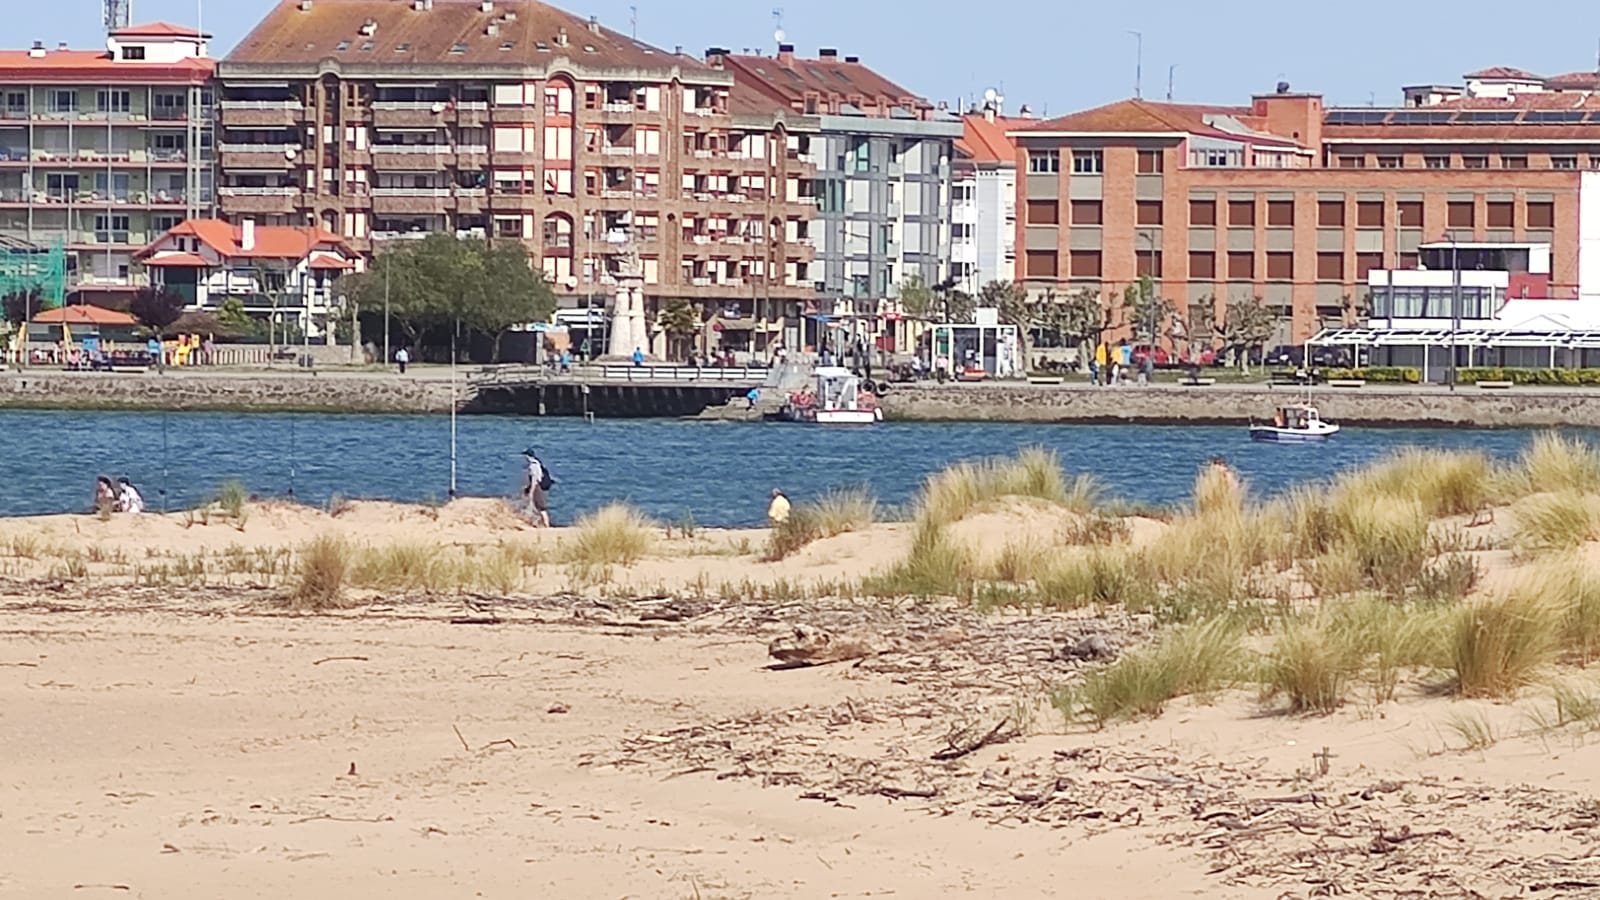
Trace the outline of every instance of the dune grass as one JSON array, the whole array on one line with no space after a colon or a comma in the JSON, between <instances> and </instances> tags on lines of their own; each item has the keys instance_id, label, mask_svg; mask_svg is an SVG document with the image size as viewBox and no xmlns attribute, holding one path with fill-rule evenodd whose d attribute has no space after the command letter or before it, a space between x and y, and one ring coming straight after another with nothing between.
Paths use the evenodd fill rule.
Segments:
<instances>
[{"instance_id":1,"label":"dune grass","mask_svg":"<svg viewBox=\"0 0 1600 900\"><path fill-rule=\"evenodd\" d=\"M352 545L341 536L323 535L312 540L300 550L297 565L297 582L290 596L291 605L298 609L316 611L340 608L344 604L346 583L351 569L354 551Z\"/></svg>"},{"instance_id":2,"label":"dune grass","mask_svg":"<svg viewBox=\"0 0 1600 900\"><path fill-rule=\"evenodd\" d=\"M834 489L815 499L794 505L787 521L772 529L765 558L770 561L781 560L814 541L869 527L879 519L879 505L876 497L864 488Z\"/></svg>"},{"instance_id":3,"label":"dune grass","mask_svg":"<svg viewBox=\"0 0 1600 900\"><path fill-rule=\"evenodd\" d=\"M1335 481L1333 492L1337 498L1359 502L1378 499L1409 499L1417 502L1428 519L1472 513L1490 500L1493 468L1487 455L1472 451L1450 451L1412 447L1401 450L1374 464L1347 474Z\"/></svg>"},{"instance_id":4,"label":"dune grass","mask_svg":"<svg viewBox=\"0 0 1600 900\"><path fill-rule=\"evenodd\" d=\"M869 577L862 582L862 590L867 596L888 597L947 597L970 598L973 594L977 566L971 550L952 538L946 528L923 523L915 526L911 548L905 557L885 571Z\"/></svg>"},{"instance_id":5,"label":"dune grass","mask_svg":"<svg viewBox=\"0 0 1600 900\"><path fill-rule=\"evenodd\" d=\"M1054 451L1041 448L1025 448L1012 457L1000 457L956 464L930 476L913 506L919 521L941 526L958 521L986 503L1006 497L1039 499L1081 513L1089 513L1104 495L1099 482L1091 476L1081 475L1069 479L1062 469L1058 455Z\"/></svg>"},{"instance_id":6,"label":"dune grass","mask_svg":"<svg viewBox=\"0 0 1600 900\"><path fill-rule=\"evenodd\" d=\"M1502 479L1512 496L1551 491L1574 491L1582 493L1600 493L1600 452L1585 442L1552 432L1545 432L1536 436L1520 457L1517 466Z\"/></svg>"},{"instance_id":7,"label":"dune grass","mask_svg":"<svg viewBox=\"0 0 1600 900\"><path fill-rule=\"evenodd\" d=\"M1159 715L1173 698L1189 695L1203 697L1229 686L1239 677L1240 637L1232 626L1219 620L1172 631L1155 645L1126 654L1111 664L1090 671L1078 687L1057 692L1053 700L1070 722L1084 716L1099 726L1121 719Z\"/></svg>"},{"instance_id":8,"label":"dune grass","mask_svg":"<svg viewBox=\"0 0 1600 900\"><path fill-rule=\"evenodd\" d=\"M645 556L653 546L656 526L636 508L624 503L611 503L579 518L576 524L574 540L566 549L565 561L585 567L602 567L615 565L630 566Z\"/></svg>"},{"instance_id":9,"label":"dune grass","mask_svg":"<svg viewBox=\"0 0 1600 900\"><path fill-rule=\"evenodd\" d=\"M1572 549L1586 542L1600 540L1600 508L1595 497L1572 489L1563 489L1553 493L1542 494L1523 501L1515 512L1516 525L1514 540L1520 549L1534 554Z\"/></svg>"},{"instance_id":10,"label":"dune grass","mask_svg":"<svg viewBox=\"0 0 1600 900\"><path fill-rule=\"evenodd\" d=\"M224 481L220 484L214 498L215 503L221 512L235 519L240 518L244 515L244 509L249 497L248 490L241 481L234 479Z\"/></svg>"},{"instance_id":11,"label":"dune grass","mask_svg":"<svg viewBox=\"0 0 1600 900\"><path fill-rule=\"evenodd\" d=\"M1534 681L1544 668L1555 661L1559 646L1559 625L1562 620L1560 602L1544 593L1539 583L1526 583L1504 593L1453 609L1445 638L1446 665L1453 676L1453 688L1459 695L1475 697L1503 697Z\"/></svg>"}]
</instances>

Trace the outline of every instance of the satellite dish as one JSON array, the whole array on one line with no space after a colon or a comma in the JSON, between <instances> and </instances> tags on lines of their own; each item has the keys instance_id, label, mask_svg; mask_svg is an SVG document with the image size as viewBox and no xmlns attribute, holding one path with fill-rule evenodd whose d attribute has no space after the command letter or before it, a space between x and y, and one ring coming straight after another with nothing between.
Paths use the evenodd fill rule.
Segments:
<instances>
[{"instance_id":1,"label":"satellite dish","mask_svg":"<svg viewBox=\"0 0 1600 900\"><path fill-rule=\"evenodd\" d=\"M984 94L984 98L987 103L993 103L997 100L999 95L995 89L991 88L985 90Z\"/></svg>"},{"instance_id":2,"label":"satellite dish","mask_svg":"<svg viewBox=\"0 0 1600 900\"><path fill-rule=\"evenodd\" d=\"M106 47L111 57L116 59L120 45L118 41L113 36L108 36L106 40Z\"/></svg>"},{"instance_id":3,"label":"satellite dish","mask_svg":"<svg viewBox=\"0 0 1600 900\"><path fill-rule=\"evenodd\" d=\"M774 32L774 39L776 43L781 44L786 41L786 32L780 28Z\"/></svg>"},{"instance_id":4,"label":"satellite dish","mask_svg":"<svg viewBox=\"0 0 1600 900\"><path fill-rule=\"evenodd\" d=\"M292 160L298 155L298 150L293 147L285 147L284 152L286 159Z\"/></svg>"},{"instance_id":5,"label":"satellite dish","mask_svg":"<svg viewBox=\"0 0 1600 900\"><path fill-rule=\"evenodd\" d=\"M432 105L432 112L437 115L443 112L445 108L445 104L441 102L437 102Z\"/></svg>"}]
</instances>

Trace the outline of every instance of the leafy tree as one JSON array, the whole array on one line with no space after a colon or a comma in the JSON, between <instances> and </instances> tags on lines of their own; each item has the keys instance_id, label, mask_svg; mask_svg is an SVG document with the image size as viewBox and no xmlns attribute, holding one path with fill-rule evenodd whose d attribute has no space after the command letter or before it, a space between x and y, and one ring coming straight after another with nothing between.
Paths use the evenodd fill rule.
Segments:
<instances>
[{"instance_id":1,"label":"leafy tree","mask_svg":"<svg viewBox=\"0 0 1600 900\"><path fill-rule=\"evenodd\" d=\"M997 280L986 284L979 290L976 306L997 309L999 322L1017 327L1022 354L1025 360L1028 354L1028 340L1031 328L1036 327L1033 305L1025 288L1011 281Z\"/></svg>"},{"instance_id":2,"label":"leafy tree","mask_svg":"<svg viewBox=\"0 0 1600 900\"><path fill-rule=\"evenodd\" d=\"M173 291L146 286L137 291L130 302L129 312L137 321L157 337L163 337L184 313L185 302L182 296Z\"/></svg>"},{"instance_id":3,"label":"leafy tree","mask_svg":"<svg viewBox=\"0 0 1600 900\"><path fill-rule=\"evenodd\" d=\"M1358 295L1344 294L1341 298L1342 319L1344 326L1357 326L1370 315L1371 292L1364 292Z\"/></svg>"},{"instance_id":4,"label":"leafy tree","mask_svg":"<svg viewBox=\"0 0 1600 900\"><path fill-rule=\"evenodd\" d=\"M951 281L930 286L919 275L908 275L901 283L897 291L900 308L908 316L926 321L957 323L972 322L977 302L971 295L955 290Z\"/></svg>"},{"instance_id":5,"label":"leafy tree","mask_svg":"<svg viewBox=\"0 0 1600 900\"><path fill-rule=\"evenodd\" d=\"M30 312L37 312L44 308L41 290L36 288L29 290L17 290L0 297L0 313L3 320L13 326L20 326L26 322Z\"/></svg>"},{"instance_id":6,"label":"leafy tree","mask_svg":"<svg viewBox=\"0 0 1600 900\"><path fill-rule=\"evenodd\" d=\"M1264 304L1260 296L1250 298L1234 297L1227 302L1224 321L1218 325L1218 332L1227 346L1234 353L1241 371L1248 375L1248 350L1261 348L1271 336L1276 326L1277 315Z\"/></svg>"},{"instance_id":7,"label":"leafy tree","mask_svg":"<svg viewBox=\"0 0 1600 900\"><path fill-rule=\"evenodd\" d=\"M669 348L677 348L692 347L692 339L699 333L702 326L702 313L697 307L683 300L679 299L671 301L658 312L657 325L669 338Z\"/></svg>"},{"instance_id":8,"label":"leafy tree","mask_svg":"<svg viewBox=\"0 0 1600 900\"><path fill-rule=\"evenodd\" d=\"M1037 317L1039 327L1055 331L1063 337L1077 338L1080 360L1099 343L1102 333L1109 328L1111 311L1096 291L1081 287L1059 296L1050 293L1048 304L1042 305Z\"/></svg>"},{"instance_id":9,"label":"leafy tree","mask_svg":"<svg viewBox=\"0 0 1600 900\"><path fill-rule=\"evenodd\" d=\"M216 315L217 322L223 331L244 336L257 334L259 330L259 323L249 315L242 301L236 298L228 298L219 305Z\"/></svg>"},{"instance_id":10,"label":"leafy tree","mask_svg":"<svg viewBox=\"0 0 1600 900\"><path fill-rule=\"evenodd\" d=\"M1156 292L1153 280L1148 276L1141 276L1138 281L1124 289L1123 300L1136 342L1149 343L1153 346L1158 344L1164 326L1176 312L1175 306Z\"/></svg>"}]
</instances>

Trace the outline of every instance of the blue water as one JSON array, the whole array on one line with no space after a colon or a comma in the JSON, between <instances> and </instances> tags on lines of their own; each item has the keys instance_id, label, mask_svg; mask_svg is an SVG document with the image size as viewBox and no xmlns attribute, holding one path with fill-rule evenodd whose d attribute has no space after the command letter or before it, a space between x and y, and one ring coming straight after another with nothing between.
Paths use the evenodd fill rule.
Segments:
<instances>
[{"instance_id":1,"label":"blue water","mask_svg":"<svg viewBox=\"0 0 1600 900\"><path fill-rule=\"evenodd\" d=\"M1500 457L1517 454L1534 431L1348 429L1324 446L1253 445L1242 427L1196 427L889 423L862 429L658 420L601 420L463 417L458 420L458 479L460 494L471 496L511 496L520 488L522 448L536 445L558 480L550 499L557 524L612 500L626 499L664 521L691 517L702 525L744 525L762 522L769 489L780 485L796 500L836 486L868 485L885 504L904 504L925 476L958 460L1008 453L1033 444L1056 449L1068 471L1095 473L1121 498L1165 505L1187 498L1197 467L1212 455L1224 454L1259 493L1270 494L1302 481L1322 479L1406 445L1479 449ZM449 495L449 418L440 416L384 416L25 412L0 412L0 516L86 510L96 474L127 475L141 487L151 509L177 509L201 503L227 479L239 479L254 493L325 504L332 496L438 502Z\"/></svg>"}]
</instances>

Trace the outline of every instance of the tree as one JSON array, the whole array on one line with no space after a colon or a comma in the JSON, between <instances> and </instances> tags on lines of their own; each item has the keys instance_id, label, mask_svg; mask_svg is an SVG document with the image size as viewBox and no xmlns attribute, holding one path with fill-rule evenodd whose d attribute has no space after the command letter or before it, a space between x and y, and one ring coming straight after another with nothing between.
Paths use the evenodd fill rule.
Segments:
<instances>
[{"instance_id":1,"label":"tree","mask_svg":"<svg viewBox=\"0 0 1600 900\"><path fill-rule=\"evenodd\" d=\"M40 290L36 288L25 290L15 290L0 297L0 318L12 326L17 327L25 323L31 313L35 313L43 309L43 298Z\"/></svg>"},{"instance_id":2,"label":"tree","mask_svg":"<svg viewBox=\"0 0 1600 900\"><path fill-rule=\"evenodd\" d=\"M1018 330L1020 348L1025 361L1028 355L1030 331L1036 325L1033 304L1025 288L1011 281L997 280L986 284L980 289L976 304L980 307L997 309L999 321L1004 324L1015 326Z\"/></svg>"},{"instance_id":3,"label":"tree","mask_svg":"<svg viewBox=\"0 0 1600 900\"><path fill-rule=\"evenodd\" d=\"M658 328L669 336L669 353L673 347L688 346L692 352L692 338L698 334L702 326L702 313L697 307L681 299L676 299L671 301L658 312L657 323Z\"/></svg>"},{"instance_id":4,"label":"tree","mask_svg":"<svg viewBox=\"0 0 1600 900\"><path fill-rule=\"evenodd\" d=\"M259 332L259 326L256 320L249 315L242 301L236 298L228 298L219 305L216 315L217 322L225 332L230 332L241 336L254 335Z\"/></svg>"},{"instance_id":5,"label":"tree","mask_svg":"<svg viewBox=\"0 0 1600 900\"><path fill-rule=\"evenodd\" d=\"M1261 297L1256 296L1247 299L1240 297L1231 298L1227 303L1224 321L1217 328L1225 343L1235 354L1241 371L1248 375L1248 351L1262 347L1271 336L1276 326L1276 316L1264 303Z\"/></svg>"},{"instance_id":6,"label":"tree","mask_svg":"<svg viewBox=\"0 0 1600 900\"><path fill-rule=\"evenodd\" d=\"M182 296L170 290L146 286L142 288L134 294L129 306L129 313L156 337L164 337L167 331L183 314L185 302Z\"/></svg>"},{"instance_id":7,"label":"tree","mask_svg":"<svg viewBox=\"0 0 1600 900\"><path fill-rule=\"evenodd\" d=\"M1156 292L1153 280L1148 276L1140 276L1139 280L1125 289L1123 296L1123 305L1127 310L1135 341L1158 345L1162 327L1176 311L1175 306Z\"/></svg>"},{"instance_id":8,"label":"tree","mask_svg":"<svg viewBox=\"0 0 1600 900\"><path fill-rule=\"evenodd\" d=\"M1341 298L1342 322L1346 327L1359 326L1370 314L1371 295L1369 290L1358 295L1350 294L1344 294Z\"/></svg>"},{"instance_id":9,"label":"tree","mask_svg":"<svg viewBox=\"0 0 1600 900\"><path fill-rule=\"evenodd\" d=\"M960 323L971 322L977 302L971 295L955 290L952 281L929 286L920 275L908 275L901 283L897 291L897 296L901 309L905 314L914 318L932 322Z\"/></svg>"},{"instance_id":10,"label":"tree","mask_svg":"<svg viewBox=\"0 0 1600 900\"><path fill-rule=\"evenodd\" d=\"M1085 353L1092 353L1092 345L1098 345L1102 333L1110 327L1110 309L1097 292L1086 288L1079 288L1062 295L1048 294L1049 302L1041 305L1037 320L1041 329L1054 330L1064 338L1071 337L1077 339L1080 359L1085 358Z\"/></svg>"}]
</instances>

